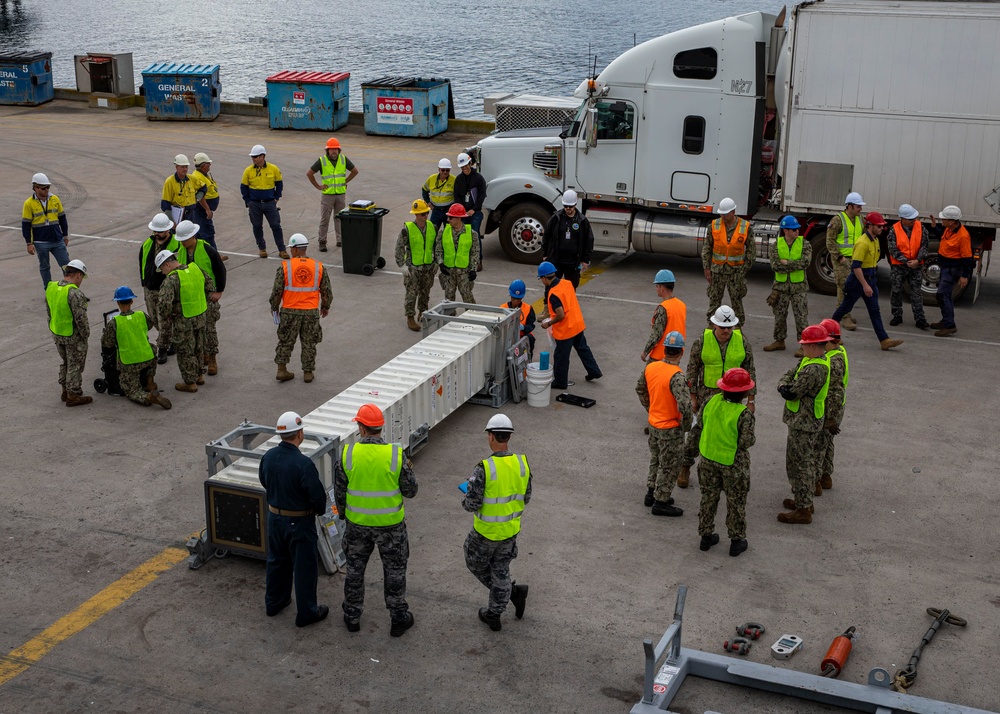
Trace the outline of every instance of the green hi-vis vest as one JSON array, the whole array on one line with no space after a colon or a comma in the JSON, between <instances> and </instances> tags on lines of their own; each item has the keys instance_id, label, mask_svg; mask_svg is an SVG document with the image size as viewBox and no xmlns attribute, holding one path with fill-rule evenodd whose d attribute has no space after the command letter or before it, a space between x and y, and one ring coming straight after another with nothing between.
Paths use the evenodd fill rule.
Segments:
<instances>
[{"instance_id":1,"label":"green hi-vis vest","mask_svg":"<svg viewBox=\"0 0 1000 714\"><path fill-rule=\"evenodd\" d=\"M738 444L738 420L743 411L747 408L743 403L727 401L722 394L717 394L708 401L703 410L702 419L703 427L699 442L700 453L705 458L726 466L733 466Z\"/></svg>"},{"instance_id":2,"label":"green hi-vis vest","mask_svg":"<svg viewBox=\"0 0 1000 714\"><path fill-rule=\"evenodd\" d=\"M140 269L142 282L145 282L146 278L147 262L150 251L155 246L155 239L151 236L143 244L141 248ZM172 234L165 247L158 250L168 250L176 254L183 253L183 247Z\"/></svg>"},{"instance_id":3,"label":"green hi-vis vest","mask_svg":"<svg viewBox=\"0 0 1000 714\"><path fill-rule=\"evenodd\" d=\"M844 403L846 403L846 392L849 380L849 362L845 347L841 344L829 353L827 354L828 358L832 353L838 353L842 355L844 363L844 374L843 378L844 396Z\"/></svg>"},{"instance_id":4,"label":"green hi-vis vest","mask_svg":"<svg viewBox=\"0 0 1000 714\"><path fill-rule=\"evenodd\" d=\"M463 232L459 235L457 251L454 242L451 224L446 224L443 230L443 258L445 267L450 268L458 267L463 269L469 267L472 244L472 232L471 225L465 225Z\"/></svg>"},{"instance_id":5,"label":"green hi-vis vest","mask_svg":"<svg viewBox=\"0 0 1000 714\"><path fill-rule=\"evenodd\" d=\"M115 315L115 326L119 361L124 365L133 365L154 359L154 354L148 339L148 326L145 314L141 312L134 312L127 315Z\"/></svg>"},{"instance_id":6,"label":"green hi-vis vest","mask_svg":"<svg viewBox=\"0 0 1000 714\"><path fill-rule=\"evenodd\" d=\"M415 266L430 265L433 261L433 249L435 237L435 226L428 220L425 227L425 234L422 236L420 230L414 222L405 222L408 233L412 264Z\"/></svg>"},{"instance_id":7,"label":"green hi-vis vest","mask_svg":"<svg viewBox=\"0 0 1000 714\"><path fill-rule=\"evenodd\" d=\"M206 243L203 239L198 239L195 246L193 259L188 260L188 250L181 245L179 248L178 261L182 263L188 263L192 262L199 267L204 274L212 279L214 283L215 277L210 258L205 248Z\"/></svg>"},{"instance_id":8,"label":"green hi-vis vest","mask_svg":"<svg viewBox=\"0 0 1000 714\"><path fill-rule=\"evenodd\" d=\"M826 378L823 386L820 391L814 398L814 415L816 419L822 419L825 414L825 404L830 382L830 366L827 356L817 358L803 358L799 366L796 371L796 377L803 367L812 364L817 364L823 366L826 371ZM785 405L791 412L798 413L800 405L800 399L794 400L786 400Z\"/></svg>"},{"instance_id":9,"label":"green hi-vis vest","mask_svg":"<svg viewBox=\"0 0 1000 714\"><path fill-rule=\"evenodd\" d=\"M343 448L342 463L348 482L346 497L346 519L358 525L369 526L392 526L404 521L403 497L399 488L399 479L403 463L402 447L395 444L352 443Z\"/></svg>"},{"instance_id":10,"label":"green hi-vis vest","mask_svg":"<svg viewBox=\"0 0 1000 714\"><path fill-rule=\"evenodd\" d=\"M703 336L703 343L701 356L704 366L704 386L710 389L716 389L718 380L722 378L724 372L732 368L741 366L746 356L742 332L738 329L734 330L729 341L724 362L720 346L712 329L705 329Z\"/></svg>"},{"instance_id":11,"label":"green hi-vis vest","mask_svg":"<svg viewBox=\"0 0 1000 714\"><path fill-rule=\"evenodd\" d=\"M49 329L55 335L68 337L74 334L74 321L68 298L69 290L76 289L77 285L69 284L60 286L58 282L52 281L46 285L46 299L50 313Z\"/></svg>"},{"instance_id":12,"label":"green hi-vis vest","mask_svg":"<svg viewBox=\"0 0 1000 714\"><path fill-rule=\"evenodd\" d=\"M505 456L491 456L482 462L485 473L485 488L483 505L475 515L474 524L475 531L489 540L498 541L509 539L517 535L520 530L520 518L524 508L524 496L526 492L530 472L525 456L520 454Z\"/></svg>"},{"instance_id":13,"label":"green hi-vis vest","mask_svg":"<svg viewBox=\"0 0 1000 714\"><path fill-rule=\"evenodd\" d=\"M336 164L330 161L327 154L320 156L321 174L324 194L342 194L346 193L346 179L347 171L345 158L343 154L338 155Z\"/></svg>"},{"instance_id":14,"label":"green hi-vis vest","mask_svg":"<svg viewBox=\"0 0 1000 714\"><path fill-rule=\"evenodd\" d=\"M800 260L802 256L804 237L799 235L789 248L786 240L780 236L777 241L777 252L779 259L794 261ZM802 283L805 278L805 271L801 269L786 273L784 272L776 272L774 278L776 282L786 282L790 277L791 283Z\"/></svg>"},{"instance_id":15,"label":"green hi-vis vest","mask_svg":"<svg viewBox=\"0 0 1000 714\"><path fill-rule=\"evenodd\" d=\"M840 254L848 257L852 256L855 245L863 230L863 226L860 217L856 217L852 223L844 211L839 214L842 224L841 232L838 235L837 241L840 246L839 250Z\"/></svg>"},{"instance_id":16,"label":"green hi-vis vest","mask_svg":"<svg viewBox=\"0 0 1000 714\"><path fill-rule=\"evenodd\" d=\"M191 318L199 316L207 311L207 297L205 291L205 277L200 268L195 264L179 268L174 271L178 276L180 284L180 298L183 318Z\"/></svg>"}]
</instances>

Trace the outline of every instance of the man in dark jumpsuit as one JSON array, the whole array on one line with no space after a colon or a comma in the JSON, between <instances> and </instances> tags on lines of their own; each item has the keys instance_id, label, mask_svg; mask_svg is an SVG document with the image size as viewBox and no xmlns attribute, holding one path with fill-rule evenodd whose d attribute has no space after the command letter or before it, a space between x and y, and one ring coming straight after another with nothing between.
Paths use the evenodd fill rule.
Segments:
<instances>
[{"instance_id":1,"label":"man in dark jumpsuit","mask_svg":"<svg viewBox=\"0 0 1000 714\"><path fill-rule=\"evenodd\" d=\"M282 441L262 457L259 469L259 479L266 491L269 508L268 521L268 550L265 603L267 616L275 616L291 603L293 576L297 609L296 624L300 628L325 619L330 611L327 605L317 605L318 541L315 516L324 513L326 508L326 494L314 463L298 450L304 438L302 418L289 410L279 417L276 430Z\"/></svg>"}]
</instances>

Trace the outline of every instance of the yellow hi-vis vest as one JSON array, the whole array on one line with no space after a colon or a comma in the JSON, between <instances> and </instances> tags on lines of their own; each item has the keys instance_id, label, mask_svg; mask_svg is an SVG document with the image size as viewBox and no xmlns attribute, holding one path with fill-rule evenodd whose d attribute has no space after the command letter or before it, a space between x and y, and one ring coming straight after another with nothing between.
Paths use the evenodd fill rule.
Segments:
<instances>
[{"instance_id":1,"label":"yellow hi-vis vest","mask_svg":"<svg viewBox=\"0 0 1000 714\"><path fill-rule=\"evenodd\" d=\"M520 518L524 508L524 496L526 492L530 472L525 455L514 454L507 456L491 456L482 462L485 474L485 487L483 504L479 511L474 514L474 530L489 540L502 541L516 536L520 530Z\"/></svg>"},{"instance_id":2,"label":"yellow hi-vis vest","mask_svg":"<svg viewBox=\"0 0 1000 714\"><path fill-rule=\"evenodd\" d=\"M342 454L342 463L348 482L346 494L346 519L358 525L382 527L396 525L404 520L403 497L399 488L399 479L403 463L402 447L394 444L351 443L344 447Z\"/></svg>"},{"instance_id":3,"label":"yellow hi-vis vest","mask_svg":"<svg viewBox=\"0 0 1000 714\"><path fill-rule=\"evenodd\" d=\"M717 389L717 381L722 378L725 371L742 365L746 355L742 333L739 329L734 330L728 344L724 361L721 352L721 348L712 329L706 329L703 334L703 341L701 357L704 365L704 386L710 389Z\"/></svg>"},{"instance_id":4,"label":"yellow hi-vis vest","mask_svg":"<svg viewBox=\"0 0 1000 714\"><path fill-rule=\"evenodd\" d=\"M457 249L454 242L451 224L444 225L442 242L444 267L451 268L457 267L461 269L468 268L470 264L470 257L472 245L472 229L470 224L466 224L463 231L459 235Z\"/></svg>"},{"instance_id":5,"label":"yellow hi-vis vest","mask_svg":"<svg viewBox=\"0 0 1000 714\"><path fill-rule=\"evenodd\" d=\"M212 269L211 260L205 248L206 242L201 239L197 239L193 257L189 261L187 249L182 245L179 246L178 261L182 263L193 263L198 266L205 275L215 281L214 271Z\"/></svg>"},{"instance_id":6,"label":"yellow hi-vis vest","mask_svg":"<svg viewBox=\"0 0 1000 714\"><path fill-rule=\"evenodd\" d=\"M205 291L205 277L201 270L195 263L175 270L180 284L180 299L183 318L190 318L197 317L207 311L207 297Z\"/></svg>"},{"instance_id":7,"label":"yellow hi-vis vest","mask_svg":"<svg viewBox=\"0 0 1000 714\"><path fill-rule=\"evenodd\" d=\"M141 248L140 267L141 278L144 282L146 278L147 261L150 252L153 248L155 243L155 238L151 237L146 239ZM175 237L171 235L165 247L158 250L168 250L176 254L183 254L184 248Z\"/></svg>"},{"instance_id":8,"label":"yellow hi-vis vest","mask_svg":"<svg viewBox=\"0 0 1000 714\"><path fill-rule=\"evenodd\" d=\"M346 177L347 173L345 157L342 153L338 156L336 164L330 161L327 154L320 156L321 173L324 194L342 194L346 193Z\"/></svg>"},{"instance_id":9,"label":"yellow hi-vis vest","mask_svg":"<svg viewBox=\"0 0 1000 714\"><path fill-rule=\"evenodd\" d=\"M134 312L127 315L115 315L115 326L118 356L119 361L124 365L133 365L154 359L154 354L148 339L148 326L145 314L141 312Z\"/></svg>"},{"instance_id":10,"label":"yellow hi-vis vest","mask_svg":"<svg viewBox=\"0 0 1000 714\"><path fill-rule=\"evenodd\" d=\"M826 355L829 356L835 353L841 354L844 362L844 374L843 379L844 395L844 399L843 403L846 403L846 392L849 380L849 362L845 347L841 344Z\"/></svg>"},{"instance_id":11,"label":"yellow hi-vis vest","mask_svg":"<svg viewBox=\"0 0 1000 714\"><path fill-rule=\"evenodd\" d=\"M70 289L76 289L77 285L69 284L60 286L58 282L52 281L46 285L46 299L50 313L50 319L49 328L52 333L59 336L70 336L74 334L74 321L68 298Z\"/></svg>"},{"instance_id":12,"label":"yellow hi-vis vest","mask_svg":"<svg viewBox=\"0 0 1000 714\"><path fill-rule=\"evenodd\" d=\"M796 377L803 367L812 364L817 364L823 366L826 371L826 379L824 384L820 391L814 398L814 417L821 420L825 414L825 404L830 382L830 367L828 358L825 354L822 358L803 358L799 366L796 371ZM786 400L785 405L791 412L796 413L799 411L800 403L800 399L794 400Z\"/></svg>"},{"instance_id":13,"label":"yellow hi-vis vest","mask_svg":"<svg viewBox=\"0 0 1000 714\"><path fill-rule=\"evenodd\" d=\"M778 259L794 261L800 260L802 256L804 239L803 236L798 236L790 247L784 237L779 237L776 244ZM805 278L805 271L801 269L788 272L775 272L774 281L782 283L790 279L791 283L802 283Z\"/></svg>"},{"instance_id":14,"label":"yellow hi-vis vest","mask_svg":"<svg viewBox=\"0 0 1000 714\"><path fill-rule=\"evenodd\" d=\"M838 235L837 242L840 246L839 250L840 254L848 257L852 256L855 245L863 230L863 226L860 216L856 217L852 223L844 211L839 213L842 224L841 232Z\"/></svg>"},{"instance_id":15,"label":"yellow hi-vis vest","mask_svg":"<svg viewBox=\"0 0 1000 714\"><path fill-rule=\"evenodd\" d=\"M743 403L727 401L721 393L712 397L704 407L702 415L703 427L699 442L699 449L701 456L725 466L733 466L738 445L738 419L747 407Z\"/></svg>"},{"instance_id":16,"label":"yellow hi-vis vest","mask_svg":"<svg viewBox=\"0 0 1000 714\"><path fill-rule=\"evenodd\" d=\"M422 235L418 226L413 222L405 222L408 231L409 245L411 255L412 265L417 266L428 265L433 263L433 249L435 238L435 226L429 221L426 222L425 233Z\"/></svg>"}]
</instances>

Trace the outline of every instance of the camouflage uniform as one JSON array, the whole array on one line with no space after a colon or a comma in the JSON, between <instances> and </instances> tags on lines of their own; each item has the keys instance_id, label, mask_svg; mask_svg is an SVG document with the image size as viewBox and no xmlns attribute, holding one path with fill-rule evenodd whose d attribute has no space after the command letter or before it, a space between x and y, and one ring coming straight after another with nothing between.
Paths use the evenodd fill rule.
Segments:
<instances>
[{"instance_id":1,"label":"camouflage uniform","mask_svg":"<svg viewBox=\"0 0 1000 714\"><path fill-rule=\"evenodd\" d=\"M480 235L476 232L472 231L472 245L470 251L470 264L468 268L445 268L443 264L443 251L442 242L445 223L441 225L434 248L434 262L443 269L438 278L445 293L445 300L455 301L456 291L461 294L463 302L476 304L473 294L474 281L470 280L470 273L475 272L476 263L480 248ZM449 275L444 275L444 270L449 270Z\"/></svg>"},{"instance_id":2,"label":"camouflage uniform","mask_svg":"<svg viewBox=\"0 0 1000 714\"><path fill-rule=\"evenodd\" d=\"M676 484L678 475L682 465L684 453L684 432L691 428L693 411L686 378L683 372L677 372L671 379L669 384L671 393L675 399L681 416L681 426L668 429L661 429L650 425L648 442L651 456L646 488L654 489L654 500L664 502L668 501ZM643 406L648 409L651 401L644 369L636 385L636 391Z\"/></svg>"},{"instance_id":3,"label":"camouflage uniform","mask_svg":"<svg viewBox=\"0 0 1000 714\"><path fill-rule=\"evenodd\" d=\"M284 262L277 269L269 300L272 311L280 311L277 333L278 340L274 362L279 365L288 365L297 339L301 342L301 362L303 371L311 372L315 371L316 345L322 341L321 311L331 309L333 297L328 268L324 267L319 287L321 305L319 310L310 310L290 309L281 307L285 284Z\"/></svg>"},{"instance_id":4,"label":"camouflage uniform","mask_svg":"<svg viewBox=\"0 0 1000 714\"><path fill-rule=\"evenodd\" d=\"M61 361L58 382L70 395L82 395L82 376L85 368L90 328L87 316L87 308L89 301L80 288L68 290L68 302L73 318L73 334L68 336L52 335ZM61 287L71 283L61 279L58 283Z\"/></svg>"},{"instance_id":5,"label":"camouflage uniform","mask_svg":"<svg viewBox=\"0 0 1000 714\"><path fill-rule=\"evenodd\" d=\"M142 285L147 317L152 327L160 331L160 309L159 305L160 291L164 277L155 266L155 256L161 251L167 249L172 245L177 245L173 235L161 242L157 240L156 235L151 235L143 242L149 241L150 245L147 254L147 260L144 266L142 260L142 249L140 249L139 260L140 269L139 273L140 281ZM170 347L169 342L163 340L162 336L158 334L156 344L157 348L165 350ZM179 250L184 250L181 246Z\"/></svg>"},{"instance_id":6,"label":"camouflage uniform","mask_svg":"<svg viewBox=\"0 0 1000 714\"><path fill-rule=\"evenodd\" d=\"M206 325L204 355L216 355L220 352L216 324L221 316L220 304L209 299L205 315ZM202 239L197 241L205 244L205 251L209 257L214 278L215 292L223 293L226 286L227 271L225 265L215 247ZM189 250L185 249L182 245L178 253L178 260L183 263L192 263L196 247ZM200 266L203 271L208 276L205 266Z\"/></svg>"},{"instance_id":7,"label":"camouflage uniform","mask_svg":"<svg viewBox=\"0 0 1000 714\"><path fill-rule=\"evenodd\" d=\"M429 297L437 267L433 261L430 265L413 266L409 242L409 234L405 224L398 237L395 250L395 261L398 267L406 266L410 273L404 276L405 295L404 300L404 312L406 317L413 317L427 310L429 305Z\"/></svg>"},{"instance_id":8,"label":"camouflage uniform","mask_svg":"<svg viewBox=\"0 0 1000 714\"><path fill-rule=\"evenodd\" d=\"M468 535L464 545L464 552L467 567L478 580L489 589L488 611L492 615L498 616L503 613L510 599L512 587L510 575L510 562L518 556L517 535L501 541L491 540L480 534L473 528ZM485 471L481 461L476 464L468 483L468 491L462 504L464 510L471 513L477 513L482 508L485 491ZM532 489L532 477L530 473L523 501L525 505L530 501ZM506 449L492 454L497 457L510 456L514 453Z\"/></svg>"},{"instance_id":9,"label":"camouflage uniform","mask_svg":"<svg viewBox=\"0 0 1000 714\"><path fill-rule=\"evenodd\" d=\"M177 362L183 382L193 385L204 372L204 361L206 318L206 313L190 318L185 318L182 313L180 297L180 282L175 270L168 275L161 286L159 298L160 319L160 334L157 341L167 345L173 344L177 351ZM205 274L205 294L215 292L215 285L211 278Z\"/></svg>"},{"instance_id":10,"label":"camouflage uniform","mask_svg":"<svg viewBox=\"0 0 1000 714\"><path fill-rule=\"evenodd\" d=\"M125 395L130 400L138 404L147 405L148 393L141 377L142 373L148 369L147 378L149 382L154 382L156 369L155 347L151 345L155 357L147 361L129 365L125 365L116 357L120 385ZM115 319L111 319L105 324L101 342L103 348L117 351L118 346L117 337L117 324ZM146 319L147 329L151 327L151 320L148 314L143 313ZM120 314L127 315L143 311L128 311Z\"/></svg>"},{"instance_id":11,"label":"camouflage uniform","mask_svg":"<svg viewBox=\"0 0 1000 714\"><path fill-rule=\"evenodd\" d=\"M827 249L831 256L837 288L837 305L842 304L845 298L844 287L846 281L852 270L852 262L849 255L847 261L836 260L840 255L840 246L838 239L843 223L838 213L831 218L826 231L826 243ZM845 316L854 319L848 312Z\"/></svg>"},{"instance_id":12,"label":"camouflage uniform","mask_svg":"<svg viewBox=\"0 0 1000 714\"><path fill-rule=\"evenodd\" d=\"M809 289L808 278L804 277L803 282L793 283L789 278L783 282L773 281L772 290L777 293L777 302L771 307L775 320L773 337L775 341L784 341L787 335L787 319L789 304L791 304L796 331L796 339L801 338L802 331L808 324L808 307L807 294ZM772 270L776 273L789 273L796 270L806 270L811 263L812 255L811 243L807 240L803 240L802 254L799 260L789 260L788 264L782 265L776 249L772 252L770 262ZM779 236L777 240L786 240Z\"/></svg>"},{"instance_id":13,"label":"camouflage uniform","mask_svg":"<svg viewBox=\"0 0 1000 714\"><path fill-rule=\"evenodd\" d=\"M750 485L750 461L748 449L755 444L755 416L747 409L741 413L737 423L737 449L732 466L726 466L702 456L698 466L698 476L701 493L698 533L703 536L712 535L715 531L715 518L721 493L725 493L727 500L726 524L729 538L735 540L746 539L746 503ZM700 441L703 425L700 418L691 430L690 438L697 445Z\"/></svg>"},{"instance_id":14,"label":"camouflage uniform","mask_svg":"<svg viewBox=\"0 0 1000 714\"><path fill-rule=\"evenodd\" d=\"M845 391L843 381L845 365L843 356L838 352L827 352L830 363L830 385L827 397L824 419L824 428L821 434L821 446L820 475L832 476L834 467L834 435L828 430L832 426L839 428L843 420L845 405Z\"/></svg>"},{"instance_id":15,"label":"camouflage uniform","mask_svg":"<svg viewBox=\"0 0 1000 714\"><path fill-rule=\"evenodd\" d=\"M815 483L820 477L821 446L824 420L815 418L813 404L815 396L820 392L827 377L827 370L820 365L810 364L803 368L796 377L796 368L789 370L779 381L779 385L789 385L800 398L799 412L792 413L786 406L783 410L783 420L788 428L786 447L786 471L792 490L796 508L808 508L812 506Z\"/></svg>"},{"instance_id":16,"label":"camouflage uniform","mask_svg":"<svg viewBox=\"0 0 1000 714\"><path fill-rule=\"evenodd\" d=\"M746 277L756 259L756 247L752 225L750 224L745 245L744 265L717 265L712 263L713 243L710 229L703 243L701 256L704 269L710 270L711 278L707 290L709 305L707 316L711 317L722 303L725 290L728 286L731 306L741 325L746 323L742 300L747 293ZM732 237L738 223L729 228L723 223L728 237Z\"/></svg>"},{"instance_id":17,"label":"camouflage uniform","mask_svg":"<svg viewBox=\"0 0 1000 714\"><path fill-rule=\"evenodd\" d=\"M405 521L386 527L360 525L347 521L342 545L347 556L343 610L349 620L357 622L363 614L365 588L364 577L367 565L373 551L377 545L383 568L384 600L393 622L403 619L409 608L405 598L406 586L406 571L409 554L409 543ZM334 458L334 480L335 502L339 513L345 514L348 482L342 458ZM414 477L410 460L404 459L399 479L399 489L404 498L413 498L417 493L418 485ZM385 444L381 436L369 436L358 439L360 444Z\"/></svg>"},{"instance_id":18,"label":"camouflage uniform","mask_svg":"<svg viewBox=\"0 0 1000 714\"><path fill-rule=\"evenodd\" d=\"M915 259L922 262L917 268L909 268L905 263L907 259L898 248L895 230L894 228L887 230L888 253L891 257L903 263L899 265L890 262L891 280L890 300L891 310L893 318L902 318L903 314L902 298L904 282L909 285L911 307L915 323L927 322L923 307L923 296L921 290L923 261L927 259L928 247L928 232L925 228L922 233L922 240ZM900 222L900 227L906 232L908 236L912 235L912 229L906 230Z\"/></svg>"}]
</instances>

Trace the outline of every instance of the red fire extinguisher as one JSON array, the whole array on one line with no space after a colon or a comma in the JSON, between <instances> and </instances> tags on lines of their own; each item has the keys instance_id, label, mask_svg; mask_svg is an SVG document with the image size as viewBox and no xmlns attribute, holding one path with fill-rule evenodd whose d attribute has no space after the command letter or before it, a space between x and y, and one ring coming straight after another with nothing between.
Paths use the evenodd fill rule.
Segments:
<instances>
[{"instance_id":1,"label":"red fire extinguisher","mask_svg":"<svg viewBox=\"0 0 1000 714\"><path fill-rule=\"evenodd\" d=\"M852 625L841 635L834 639L821 664L822 676L832 678L838 676L847 662L853 647L852 641L855 634L856 628Z\"/></svg>"}]
</instances>

